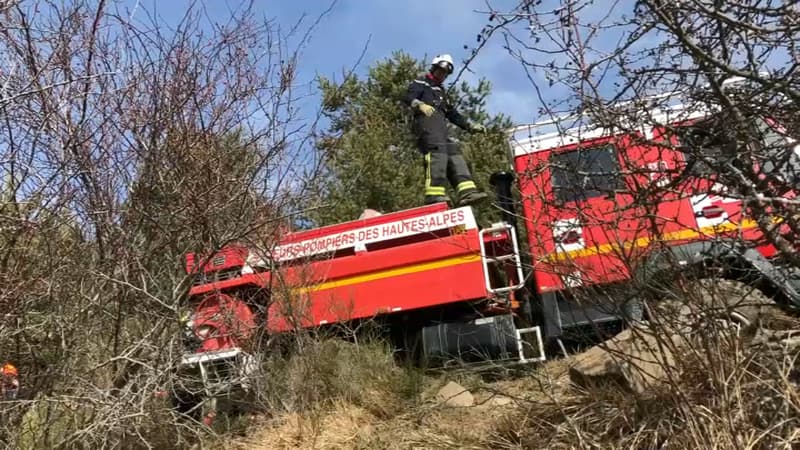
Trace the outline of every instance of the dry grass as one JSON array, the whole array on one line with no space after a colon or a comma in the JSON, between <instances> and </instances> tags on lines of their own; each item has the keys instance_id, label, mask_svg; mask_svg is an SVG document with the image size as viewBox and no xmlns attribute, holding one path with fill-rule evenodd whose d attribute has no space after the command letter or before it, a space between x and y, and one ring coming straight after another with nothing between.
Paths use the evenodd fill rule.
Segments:
<instances>
[{"instance_id":1,"label":"dry grass","mask_svg":"<svg viewBox=\"0 0 800 450\"><path fill-rule=\"evenodd\" d=\"M343 448L350 446L364 435L372 434L375 417L364 409L343 401L339 401L327 408L303 413L289 413L282 415L271 421L265 420L258 421L254 425L255 432L246 438L234 444L234 448L253 450L302 448L311 448L320 449Z\"/></svg>"},{"instance_id":2,"label":"dry grass","mask_svg":"<svg viewBox=\"0 0 800 450\"><path fill-rule=\"evenodd\" d=\"M547 402L532 402L509 416L503 426L497 428L489 443L494 448L521 448L684 449L693 448L738 449L788 449L800 446L800 405L798 351L767 351L763 346L751 347L731 345L729 340L710 335L702 345L685 351L679 359L677 377L669 380L658 389L637 396L619 387L609 386L584 391L573 389Z\"/></svg>"},{"instance_id":3,"label":"dry grass","mask_svg":"<svg viewBox=\"0 0 800 450\"><path fill-rule=\"evenodd\" d=\"M320 449L521 449L526 448L667 449L711 448L720 449L789 449L800 445L800 395L798 391L799 369L797 352L768 350L764 347L733 345L730 340L712 337L681 355L676 378L640 397L613 385L582 391L569 383L568 372L572 358L553 360L522 375L488 381L472 373L425 376L397 367L384 346L370 344L359 346L329 340L288 361L274 382L284 384L284 390L273 394L295 399L290 409L285 407L255 421L248 436L230 445L238 450L297 448ZM475 396L475 407L449 408L434 401L436 391L452 377ZM303 387L317 392L301 394Z\"/></svg>"},{"instance_id":4,"label":"dry grass","mask_svg":"<svg viewBox=\"0 0 800 450\"><path fill-rule=\"evenodd\" d=\"M385 346L378 344L354 345L331 339L306 347L302 355L291 358L277 369L273 366L273 386L281 384L283 388L269 394L277 408L272 410L273 414L254 421L247 436L232 443L230 448L242 450L297 448L312 449L475 449L486 448L506 422L509 415L535 401L546 401L560 395L569 387L566 379L569 360L558 360L517 377L488 381L468 372L424 377L414 370L397 367ZM462 408L448 408L435 400L435 392L454 376L459 383L474 394L475 406Z\"/></svg>"},{"instance_id":5,"label":"dry grass","mask_svg":"<svg viewBox=\"0 0 800 450\"><path fill-rule=\"evenodd\" d=\"M485 448L484 442L501 419L504 408L473 407L467 408L451 408L412 406L405 408L402 413L389 418L381 419L363 408L344 401L331 402L327 407L303 413L288 413L270 421L265 420L255 425L253 434L235 444L233 448L241 450L283 449L294 448L317 449L370 449L374 448L395 449L417 448L444 449Z\"/></svg>"}]
</instances>

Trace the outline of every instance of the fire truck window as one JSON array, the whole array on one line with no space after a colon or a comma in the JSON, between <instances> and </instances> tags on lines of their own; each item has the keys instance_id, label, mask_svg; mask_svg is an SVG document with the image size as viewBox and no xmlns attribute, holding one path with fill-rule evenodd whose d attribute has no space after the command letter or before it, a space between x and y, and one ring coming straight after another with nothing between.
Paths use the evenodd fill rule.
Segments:
<instances>
[{"instance_id":1,"label":"fire truck window","mask_svg":"<svg viewBox=\"0 0 800 450\"><path fill-rule=\"evenodd\" d=\"M568 202L587 199L612 194L619 186L619 176L620 168L616 151L613 145L550 154L551 175L551 182L556 200L560 202Z\"/></svg>"},{"instance_id":2,"label":"fire truck window","mask_svg":"<svg viewBox=\"0 0 800 450\"><path fill-rule=\"evenodd\" d=\"M749 153L755 151L751 156L761 162L761 171L766 174L774 175L786 181L796 182L800 173L800 160L789 142L760 118L751 123L753 127L749 130L742 130L734 137L719 122L712 119L690 126L680 127L676 130L681 149L685 156L687 173L693 175L709 175L724 169L725 165L732 164L740 170L746 170L748 166L743 159ZM756 141L760 146L749 146L746 141Z\"/></svg>"},{"instance_id":3,"label":"fire truck window","mask_svg":"<svg viewBox=\"0 0 800 450\"><path fill-rule=\"evenodd\" d=\"M679 127L676 131L680 147L685 156L687 169L690 174L697 175L707 175L713 173L714 169L705 161L717 161L722 162L725 155L736 154L731 152L732 142L721 132L716 132L718 128L709 123L702 122L691 126Z\"/></svg>"}]
</instances>

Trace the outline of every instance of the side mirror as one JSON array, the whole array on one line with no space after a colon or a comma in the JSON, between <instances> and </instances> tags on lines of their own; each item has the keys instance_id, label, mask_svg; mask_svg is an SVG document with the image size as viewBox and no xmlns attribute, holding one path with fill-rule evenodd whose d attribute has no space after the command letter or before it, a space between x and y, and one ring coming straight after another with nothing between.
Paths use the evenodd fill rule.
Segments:
<instances>
[{"instance_id":1,"label":"side mirror","mask_svg":"<svg viewBox=\"0 0 800 450\"><path fill-rule=\"evenodd\" d=\"M497 202L502 212L503 220L516 227L516 216L511 186L514 179L514 174L506 171L499 171L492 174L489 179L490 184L495 188Z\"/></svg>"}]
</instances>

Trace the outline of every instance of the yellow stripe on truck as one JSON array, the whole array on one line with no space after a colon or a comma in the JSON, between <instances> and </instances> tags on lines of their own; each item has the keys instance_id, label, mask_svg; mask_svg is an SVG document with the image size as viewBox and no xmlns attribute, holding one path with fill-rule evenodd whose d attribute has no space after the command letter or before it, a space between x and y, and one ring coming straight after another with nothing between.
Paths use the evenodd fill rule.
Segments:
<instances>
[{"instance_id":1,"label":"yellow stripe on truck","mask_svg":"<svg viewBox=\"0 0 800 450\"><path fill-rule=\"evenodd\" d=\"M704 236L733 231L751 229L757 227L757 222L751 219L747 219L738 224L728 223L696 229L685 229L672 232L661 235L659 240L649 237L643 237L620 244L603 244L588 248L579 249L566 252L555 252L548 255L544 258L546 262L551 262L610 253L616 250L645 247L655 240L658 241L671 241L684 240Z\"/></svg>"},{"instance_id":2,"label":"yellow stripe on truck","mask_svg":"<svg viewBox=\"0 0 800 450\"><path fill-rule=\"evenodd\" d=\"M305 287L293 289L294 293L305 293L337 288L393 277L405 275L471 263L477 262L481 260L480 254L471 254L469 255L461 256L400 267L378 271L366 274L347 277Z\"/></svg>"},{"instance_id":3,"label":"yellow stripe on truck","mask_svg":"<svg viewBox=\"0 0 800 450\"><path fill-rule=\"evenodd\" d=\"M292 289L293 293L303 293L314 292L337 288L394 277L465 264L477 262L481 259L479 254L466 255L378 271L370 273L342 278L304 287ZM654 239L650 237L643 237L621 244L603 244L598 246L565 252L552 253L546 256L545 260L551 262L568 259L604 254L623 248L644 247L650 244ZM716 233L756 228L757 224L756 220L748 219L738 224L729 223L701 228L700 230L686 229L668 233L661 236L661 240L668 241L683 240Z\"/></svg>"}]
</instances>

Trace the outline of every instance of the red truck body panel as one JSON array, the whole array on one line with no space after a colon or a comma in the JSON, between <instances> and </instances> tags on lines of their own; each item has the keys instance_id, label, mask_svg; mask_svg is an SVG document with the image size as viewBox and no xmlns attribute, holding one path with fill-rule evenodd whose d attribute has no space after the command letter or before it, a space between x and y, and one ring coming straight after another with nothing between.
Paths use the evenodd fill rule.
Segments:
<instances>
[{"instance_id":1,"label":"red truck body panel","mask_svg":"<svg viewBox=\"0 0 800 450\"><path fill-rule=\"evenodd\" d=\"M267 317L267 327L270 332L279 332L429 307L489 298L481 255L480 237L471 208L448 209L445 203L433 205L291 234L270 251L256 256L254 252L243 258L238 251L230 251L226 254L237 255L242 266L242 275L233 279L200 284L191 288L190 297L200 298L220 292L232 292L248 286L269 290L271 300ZM259 272L253 268L258 266L257 262L272 261L271 270ZM186 269L203 270L197 265L189 265Z\"/></svg>"},{"instance_id":2,"label":"red truck body panel","mask_svg":"<svg viewBox=\"0 0 800 450\"><path fill-rule=\"evenodd\" d=\"M292 318L302 327L307 327L356 319L374 317L379 315L487 297L476 230L471 230L465 234L445 237L378 251L373 254L354 255L286 269L283 274L286 286L291 286L294 294L288 302L276 299L270 308L268 327L272 331L285 331L293 328Z\"/></svg>"}]
</instances>

